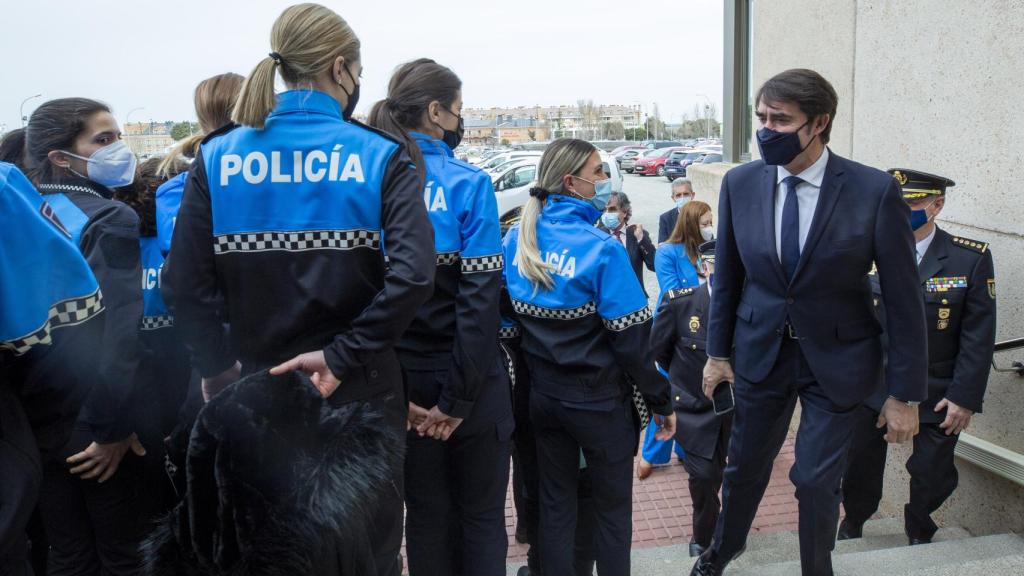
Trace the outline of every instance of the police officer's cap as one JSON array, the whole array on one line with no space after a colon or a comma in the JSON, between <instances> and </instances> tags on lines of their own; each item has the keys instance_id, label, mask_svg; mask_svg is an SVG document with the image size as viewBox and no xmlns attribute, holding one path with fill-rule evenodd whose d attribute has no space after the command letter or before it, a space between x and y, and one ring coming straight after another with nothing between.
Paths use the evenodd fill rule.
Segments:
<instances>
[{"instance_id":1,"label":"police officer's cap","mask_svg":"<svg viewBox=\"0 0 1024 576\"><path fill-rule=\"evenodd\" d=\"M914 170L902 168L895 168L887 170L901 186L904 200L914 200L931 196L944 196L947 187L954 187L956 183L945 177Z\"/></svg>"},{"instance_id":2,"label":"police officer's cap","mask_svg":"<svg viewBox=\"0 0 1024 576\"><path fill-rule=\"evenodd\" d=\"M698 245L698 252L701 257L706 260L713 263L715 260L715 254L716 240L712 240Z\"/></svg>"}]
</instances>

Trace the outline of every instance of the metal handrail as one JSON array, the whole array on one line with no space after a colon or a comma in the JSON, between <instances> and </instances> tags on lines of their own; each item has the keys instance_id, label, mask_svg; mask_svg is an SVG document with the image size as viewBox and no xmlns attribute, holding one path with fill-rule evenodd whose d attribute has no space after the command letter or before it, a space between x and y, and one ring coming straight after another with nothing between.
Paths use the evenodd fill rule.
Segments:
<instances>
[{"instance_id":1,"label":"metal handrail","mask_svg":"<svg viewBox=\"0 0 1024 576\"><path fill-rule=\"evenodd\" d=\"M995 357L993 355L992 364L993 370L997 372L1010 373L1015 373L1019 376L1024 377L1024 363L1015 360L1009 367L1001 367L997 365ZM993 349L996 353L1020 348L1024 348L1024 338L1013 339L996 343Z\"/></svg>"}]
</instances>

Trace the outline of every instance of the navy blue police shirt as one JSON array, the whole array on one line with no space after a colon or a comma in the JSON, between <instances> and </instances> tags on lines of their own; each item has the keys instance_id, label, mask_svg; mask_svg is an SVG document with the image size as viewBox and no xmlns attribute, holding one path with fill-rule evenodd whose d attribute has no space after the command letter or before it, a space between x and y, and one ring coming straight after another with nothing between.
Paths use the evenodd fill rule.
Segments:
<instances>
[{"instance_id":1,"label":"navy blue police shirt","mask_svg":"<svg viewBox=\"0 0 1024 576\"><path fill-rule=\"evenodd\" d=\"M510 228L504 240L504 255L510 264L505 270L506 287L522 331L521 345L527 361L534 391L565 401L580 403L607 401L627 393L626 376L630 378L642 393L649 408L658 415L672 414L668 381L656 371L649 343L651 315L642 289L619 242L593 225L601 213L586 202L563 195L550 195L535 226L541 258L551 267L554 289L537 288L516 268L515 259L519 236L519 224Z\"/></svg>"},{"instance_id":2,"label":"navy blue police shirt","mask_svg":"<svg viewBox=\"0 0 1024 576\"><path fill-rule=\"evenodd\" d=\"M408 369L431 370L447 370L448 375L437 404L442 413L462 419L468 416L497 359L499 317L498 306L502 283L503 257L496 199L490 177L482 170L455 158L451 149L441 141L421 133L412 133L424 157L426 178L422 197L434 231L436 271L433 295L420 309L397 347L402 364Z\"/></svg>"},{"instance_id":3,"label":"navy blue police shirt","mask_svg":"<svg viewBox=\"0 0 1024 576\"><path fill-rule=\"evenodd\" d=\"M394 383L380 381L378 369L383 353L390 352L431 290L435 266L432 233L423 203L417 174L402 146L384 133L342 118L338 102L327 94L308 90L293 90L279 94L276 108L268 117L264 129L225 127L206 138L189 172L163 279L164 295L202 376L221 374L238 358L247 373L277 364L305 351L323 349L330 370L345 383L342 397L354 398ZM223 329L224 319L230 323L230 347ZM382 249L386 249L390 261L386 267Z\"/></svg>"},{"instance_id":4,"label":"navy blue police shirt","mask_svg":"<svg viewBox=\"0 0 1024 576\"><path fill-rule=\"evenodd\" d=\"M141 351L139 333L143 304L139 281L141 274L138 223L137 213L123 203L112 199L112 190L86 179L76 178L56 183L40 183L38 188L70 234L74 243L88 262L102 292L105 310L101 340L81 343L87 349L79 351L83 354L97 355L99 364L93 387L78 419L88 425L95 440L102 443L122 440L132 432L131 397L137 382Z\"/></svg>"}]
</instances>

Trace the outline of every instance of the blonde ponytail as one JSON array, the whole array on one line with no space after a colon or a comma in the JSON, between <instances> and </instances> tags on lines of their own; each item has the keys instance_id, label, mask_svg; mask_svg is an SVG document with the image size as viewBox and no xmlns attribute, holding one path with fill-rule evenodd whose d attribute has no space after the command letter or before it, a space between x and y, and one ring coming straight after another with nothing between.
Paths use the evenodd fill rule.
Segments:
<instances>
[{"instance_id":1,"label":"blonde ponytail","mask_svg":"<svg viewBox=\"0 0 1024 576\"><path fill-rule=\"evenodd\" d=\"M274 89L275 73L277 62L269 56L258 64L244 82L232 115L232 120L239 124L259 129L263 129L267 117L276 105L276 97Z\"/></svg>"},{"instance_id":2,"label":"blonde ponytail","mask_svg":"<svg viewBox=\"0 0 1024 576\"><path fill-rule=\"evenodd\" d=\"M181 140L162 160L156 170L156 175L161 178L168 179L172 177L180 171L177 167L183 157L191 159L198 153L199 146L205 136L203 133L198 133Z\"/></svg>"},{"instance_id":3,"label":"blonde ponytail","mask_svg":"<svg viewBox=\"0 0 1024 576\"><path fill-rule=\"evenodd\" d=\"M545 262L542 258L537 240L536 225L548 195L563 193L563 176L576 174L597 149L587 141L565 138L553 141L545 150L539 162L537 170L537 186L531 190L531 196L522 210L521 215L516 253L514 260L520 274L529 280L534 286L535 291L542 287L547 290L553 289L554 283L551 274L553 267Z\"/></svg>"}]
</instances>

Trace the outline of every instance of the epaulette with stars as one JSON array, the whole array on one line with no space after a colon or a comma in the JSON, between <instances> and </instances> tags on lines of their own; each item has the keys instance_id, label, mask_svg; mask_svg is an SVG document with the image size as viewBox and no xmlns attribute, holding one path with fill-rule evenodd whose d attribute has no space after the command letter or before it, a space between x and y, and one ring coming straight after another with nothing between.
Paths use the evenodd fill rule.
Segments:
<instances>
[{"instance_id":1,"label":"epaulette with stars","mask_svg":"<svg viewBox=\"0 0 1024 576\"><path fill-rule=\"evenodd\" d=\"M668 291L667 296L669 300L674 299L680 297L686 296L694 293L696 288L692 288L673 289Z\"/></svg>"},{"instance_id":2,"label":"epaulette with stars","mask_svg":"<svg viewBox=\"0 0 1024 576\"><path fill-rule=\"evenodd\" d=\"M955 236L953 236L952 241L954 244L983 254L988 249L989 243L969 239Z\"/></svg>"}]
</instances>

